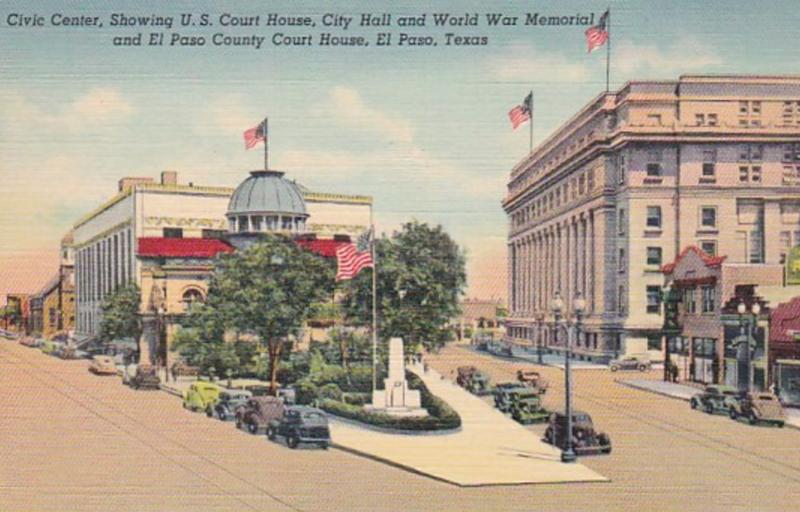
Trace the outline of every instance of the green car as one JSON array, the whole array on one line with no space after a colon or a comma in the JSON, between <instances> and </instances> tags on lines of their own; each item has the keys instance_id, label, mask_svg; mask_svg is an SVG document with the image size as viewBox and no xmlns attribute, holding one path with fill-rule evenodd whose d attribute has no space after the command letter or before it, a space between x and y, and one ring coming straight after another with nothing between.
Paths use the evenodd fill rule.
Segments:
<instances>
[{"instance_id":1,"label":"green car","mask_svg":"<svg viewBox=\"0 0 800 512\"><path fill-rule=\"evenodd\" d=\"M549 417L549 413L542 407L541 400L541 395L535 390L528 389L525 393L513 393L512 400L509 410L513 419L519 423L524 425L548 421Z\"/></svg>"},{"instance_id":2,"label":"green car","mask_svg":"<svg viewBox=\"0 0 800 512\"><path fill-rule=\"evenodd\" d=\"M509 413L515 394L526 393L531 390L526 386L517 382L498 383L494 390L494 401L497 409L504 413Z\"/></svg>"},{"instance_id":3,"label":"green car","mask_svg":"<svg viewBox=\"0 0 800 512\"><path fill-rule=\"evenodd\" d=\"M221 387L211 382L197 381L190 385L189 389L184 393L183 404L184 408L194 411L205 411L208 416L212 416L214 406L217 402L221 391Z\"/></svg>"}]
</instances>

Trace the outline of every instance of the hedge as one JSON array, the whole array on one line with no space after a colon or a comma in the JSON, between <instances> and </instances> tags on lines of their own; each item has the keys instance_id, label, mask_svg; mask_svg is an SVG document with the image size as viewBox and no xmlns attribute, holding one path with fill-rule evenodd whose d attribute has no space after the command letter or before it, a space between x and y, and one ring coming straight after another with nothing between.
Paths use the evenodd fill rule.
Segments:
<instances>
[{"instance_id":1,"label":"hedge","mask_svg":"<svg viewBox=\"0 0 800 512\"><path fill-rule=\"evenodd\" d=\"M422 407L428 410L429 416L423 417L397 417L382 413L365 411L362 405L354 405L330 399L322 399L317 403L320 408L333 415L382 428L404 431L426 431L449 430L459 428L461 424L460 416L445 402L431 393L420 379L415 374L407 373L409 388L420 390Z\"/></svg>"}]
</instances>

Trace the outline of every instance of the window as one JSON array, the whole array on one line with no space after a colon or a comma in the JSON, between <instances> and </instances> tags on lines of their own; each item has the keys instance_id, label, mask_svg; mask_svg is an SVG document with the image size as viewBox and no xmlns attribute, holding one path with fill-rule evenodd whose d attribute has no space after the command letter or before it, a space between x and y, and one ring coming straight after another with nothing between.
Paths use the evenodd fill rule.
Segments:
<instances>
[{"instance_id":1,"label":"window","mask_svg":"<svg viewBox=\"0 0 800 512\"><path fill-rule=\"evenodd\" d=\"M716 150L704 150L703 153L702 176L705 177L715 177Z\"/></svg>"},{"instance_id":2,"label":"window","mask_svg":"<svg viewBox=\"0 0 800 512\"><path fill-rule=\"evenodd\" d=\"M749 235L749 263L763 263L762 237L760 230L752 230Z\"/></svg>"},{"instance_id":3,"label":"window","mask_svg":"<svg viewBox=\"0 0 800 512\"><path fill-rule=\"evenodd\" d=\"M647 177L660 177L662 172L661 165L660 163L648 163L646 167Z\"/></svg>"},{"instance_id":4,"label":"window","mask_svg":"<svg viewBox=\"0 0 800 512\"><path fill-rule=\"evenodd\" d=\"M662 347L661 337L657 335L647 335L647 349L654 351L661 351Z\"/></svg>"},{"instance_id":5,"label":"window","mask_svg":"<svg viewBox=\"0 0 800 512\"><path fill-rule=\"evenodd\" d=\"M761 166L753 166L751 169L750 178L751 182L761 182Z\"/></svg>"},{"instance_id":6,"label":"window","mask_svg":"<svg viewBox=\"0 0 800 512\"><path fill-rule=\"evenodd\" d=\"M261 216L252 216L251 218L252 230L255 231L262 231L262 221L263 217Z\"/></svg>"},{"instance_id":7,"label":"window","mask_svg":"<svg viewBox=\"0 0 800 512\"><path fill-rule=\"evenodd\" d=\"M701 207L701 226L708 228L716 228L716 207Z\"/></svg>"},{"instance_id":8,"label":"window","mask_svg":"<svg viewBox=\"0 0 800 512\"><path fill-rule=\"evenodd\" d=\"M688 288L684 290L683 302L686 313L696 313L695 292L695 288Z\"/></svg>"},{"instance_id":9,"label":"window","mask_svg":"<svg viewBox=\"0 0 800 512\"><path fill-rule=\"evenodd\" d=\"M620 285L618 289L618 297L617 310L620 315L625 313L625 290L624 286Z\"/></svg>"},{"instance_id":10,"label":"window","mask_svg":"<svg viewBox=\"0 0 800 512\"><path fill-rule=\"evenodd\" d=\"M700 114L695 114L695 122L697 126L701 126L705 125L705 114L699 113Z\"/></svg>"},{"instance_id":11,"label":"window","mask_svg":"<svg viewBox=\"0 0 800 512\"><path fill-rule=\"evenodd\" d=\"M183 228L163 228L163 238L183 238Z\"/></svg>"},{"instance_id":12,"label":"window","mask_svg":"<svg viewBox=\"0 0 800 512\"><path fill-rule=\"evenodd\" d=\"M646 264L653 266L660 266L662 262L662 247L647 247L647 255Z\"/></svg>"},{"instance_id":13,"label":"window","mask_svg":"<svg viewBox=\"0 0 800 512\"><path fill-rule=\"evenodd\" d=\"M646 295L647 301L646 310L648 314L656 314L660 313L661 294L661 290L659 286L655 285L651 285L646 287Z\"/></svg>"},{"instance_id":14,"label":"window","mask_svg":"<svg viewBox=\"0 0 800 512\"><path fill-rule=\"evenodd\" d=\"M617 176L619 184L624 184L626 176L626 162L624 154L619 154L618 159Z\"/></svg>"},{"instance_id":15,"label":"window","mask_svg":"<svg viewBox=\"0 0 800 512\"><path fill-rule=\"evenodd\" d=\"M623 209L619 209L618 214L618 235L623 236L625 233L625 210Z\"/></svg>"},{"instance_id":16,"label":"window","mask_svg":"<svg viewBox=\"0 0 800 512\"><path fill-rule=\"evenodd\" d=\"M662 123L662 119L661 114L648 114L647 116L648 124L651 126L660 126Z\"/></svg>"},{"instance_id":17,"label":"window","mask_svg":"<svg viewBox=\"0 0 800 512\"><path fill-rule=\"evenodd\" d=\"M204 299L202 292L196 289L190 289L183 293L182 300L184 307L184 311L190 311L194 305L203 301Z\"/></svg>"},{"instance_id":18,"label":"window","mask_svg":"<svg viewBox=\"0 0 800 512\"><path fill-rule=\"evenodd\" d=\"M716 113L712 113L708 114L708 125L711 126L717 126L718 124L718 117Z\"/></svg>"},{"instance_id":19,"label":"window","mask_svg":"<svg viewBox=\"0 0 800 512\"><path fill-rule=\"evenodd\" d=\"M701 288L702 296L702 313L709 313L714 312L715 308L716 296L716 290L714 286L704 286Z\"/></svg>"},{"instance_id":20,"label":"window","mask_svg":"<svg viewBox=\"0 0 800 512\"><path fill-rule=\"evenodd\" d=\"M624 247L619 249L618 262L618 271L620 272L624 272L625 270L625 251Z\"/></svg>"},{"instance_id":21,"label":"window","mask_svg":"<svg viewBox=\"0 0 800 512\"><path fill-rule=\"evenodd\" d=\"M700 241L700 247L702 251L711 256L716 256L717 250L717 245L716 241Z\"/></svg>"},{"instance_id":22,"label":"window","mask_svg":"<svg viewBox=\"0 0 800 512\"><path fill-rule=\"evenodd\" d=\"M249 227L248 218L249 217L244 216L240 216L239 215L237 225L238 223L238 231L241 232L247 232Z\"/></svg>"},{"instance_id":23,"label":"window","mask_svg":"<svg viewBox=\"0 0 800 512\"><path fill-rule=\"evenodd\" d=\"M741 183L746 183L750 182L757 183L761 182L762 168L761 166L740 166L739 171L739 179Z\"/></svg>"},{"instance_id":24,"label":"window","mask_svg":"<svg viewBox=\"0 0 800 512\"><path fill-rule=\"evenodd\" d=\"M739 178L740 182L748 182L749 180L749 167L747 166L740 166L739 169Z\"/></svg>"},{"instance_id":25,"label":"window","mask_svg":"<svg viewBox=\"0 0 800 512\"><path fill-rule=\"evenodd\" d=\"M661 206L648 206L647 209L646 226L649 228L661 228L662 223L661 214Z\"/></svg>"},{"instance_id":26,"label":"window","mask_svg":"<svg viewBox=\"0 0 800 512\"><path fill-rule=\"evenodd\" d=\"M749 113L749 109L748 102L746 101L740 101L739 104L739 111L740 115L746 115Z\"/></svg>"}]
</instances>

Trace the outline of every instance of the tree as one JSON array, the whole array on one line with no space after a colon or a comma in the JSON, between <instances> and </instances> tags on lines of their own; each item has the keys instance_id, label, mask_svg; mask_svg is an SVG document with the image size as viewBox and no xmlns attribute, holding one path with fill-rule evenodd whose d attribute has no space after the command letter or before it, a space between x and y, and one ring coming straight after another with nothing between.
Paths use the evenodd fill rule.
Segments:
<instances>
[{"instance_id":1,"label":"tree","mask_svg":"<svg viewBox=\"0 0 800 512\"><path fill-rule=\"evenodd\" d=\"M142 323L140 313L141 291L136 283L131 283L118 288L106 297L101 307L102 311L102 316L100 330L100 338L109 341L116 339L129 337L135 340L137 347L137 351L140 351L140 340L142 332Z\"/></svg>"},{"instance_id":2,"label":"tree","mask_svg":"<svg viewBox=\"0 0 800 512\"><path fill-rule=\"evenodd\" d=\"M208 296L200 319L211 331L222 329L256 337L262 349L266 349L269 359L269 375L272 391L276 391L276 378L282 355L312 313L314 304L324 300L331 295L334 282L334 269L331 263L316 255L297 246L291 239L284 236L269 234L248 248L223 257L218 261L210 283Z\"/></svg>"},{"instance_id":3,"label":"tree","mask_svg":"<svg viewBox=\"0 0 800 512\"><path fill-rule=\"evenodd\" d=\"M378 313L379 332L382 339L399 336L404 338L406 351L413 352L420 343L428 349L436 350L452 339L452 331L448 327L449 322L459 314L459 300L466 284L465 256L463 251L440 226L432 227L424 223L413 221L403 225L401 231L393 233L392 238L383 238L376 241ZM362 325L369 325L372 317L371 307L372 295L370 271L365 271L345 285L344 307L348 321Z\"/></svg>"}]
</instances>

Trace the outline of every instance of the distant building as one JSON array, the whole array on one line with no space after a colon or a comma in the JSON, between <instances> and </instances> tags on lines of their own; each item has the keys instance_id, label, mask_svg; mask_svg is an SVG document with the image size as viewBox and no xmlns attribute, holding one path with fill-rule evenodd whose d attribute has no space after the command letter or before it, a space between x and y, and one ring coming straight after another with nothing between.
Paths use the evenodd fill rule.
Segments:
<instances>
[{"instance_id":1,"label":"distant building","mask_svg":"<svg viewBox=\"0 0 800 512\"><path fill-rule=\"evenodd\" d=\"M499 331L505 310L505 306L501 300L497 299L485 300L487 299L467 298L460 303L461 315L457 318L454 326L460 339L468 338L480 330L493 333Z\"/></svg>"},{"instance_id":2,"label":"distant building","mask_svg":"<svg viewBox=\"0 0 800 512\"><path fill-rule=\"evenodd\" d=\"M685 247L694 246L711 256L726 256L726 265L780 266L790 249L800 241L800 77L736 76L682 76L678 81L633 81L617 91L600 94L513 168L503 206L509 218L508 247L510 316L507 323L508 336L519 343L532 343L538 338L536 318L544 318L542 337L552 350L563 350L563 335L555 339L550 304L559 291L569 308L577 292L586 298L585 334L571 343L577 354L602 361L621 353L660 352L662 265L675 260Z\"/></svg>"},{"instance_id":3,"label":"distant building","mask_svg":"<svg viewBox=\"0 0 800 512\"><path fill-rule=\"evenodd\" d=\"M77 332L85 337L99 334L102 301L114 290L125 283L134 282L141 287L143 312L156 311L161 305L167 318L166 332L169 338L175 320L196 302L204 300L213 259L218 253L234 251L234 245L245 246L260 233L277 232L303 237L311 245L347 241L369 228L372 197L311 192L275 171L255 171L236 189L178 184L176 172L163 172L159 184L148 178L122 178L116 196L78 222L74 228L77 295Z\"/></svg>"}]
</instances>

